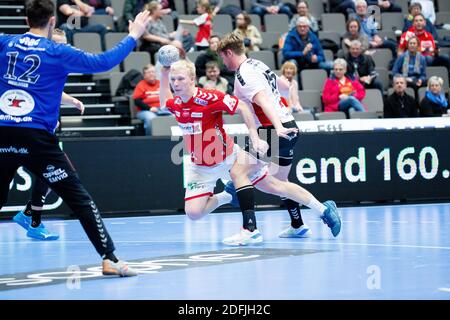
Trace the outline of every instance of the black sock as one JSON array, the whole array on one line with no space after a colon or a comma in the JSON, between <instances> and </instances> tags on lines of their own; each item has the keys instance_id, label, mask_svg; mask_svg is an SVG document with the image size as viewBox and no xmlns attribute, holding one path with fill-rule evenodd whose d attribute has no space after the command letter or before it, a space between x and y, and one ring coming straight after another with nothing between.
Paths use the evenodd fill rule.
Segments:
<instances>
[{"instance_id":1,"label":"black sock","mask_svg":"<svg viewBox=\"0 0 450 320\"><path fill-rule=\"evenodd\" d=\"M31 217L32 216L31 209L31 201L29 201L26 206L26 207L23 212L24 212L25 216Z\"/></svg>"},{"instance_id":2,"label":"black sock","mask_svg":"<svg viewBox=\"0 0 450 320\"><path fill-rule=\"evenodd\" d=\"M254 192L254 188L251 184L240 188L236 190L237 196L239 201L242 214L243 218L243 228L248 230L252 233L256 228L257 230L255 212L254 205L255 207Z\"/></svg>"},{"instance_id":3,"label":"black sock","mask_svg":"<svg viewBox=\"0 0 450 320\"><path fill-rule=\"evenodd\" d=\"M291 218L291 226L296 229L300 227L304 224L301 216L300 207L298 203L290 199L286 198L281 198L285 206L288 211Z\"/></svg>"},{"instance_id":4,"label":"black sock","mask_svg":"<svg viewBox=\"0 0 450 320\"><path fill-rule=\"evenodd\" d=\"M31 218L32 216L31 226L34 228L38 227L41 223L41 216L42 212L37 210L31 210Z\"/></svg>"},{"instance_id":5,"label":"black sock","mask_svg":"<svg viewBox=\"0 0 450 320\"><path fill-rule=\"evenodd\" d=\"M109 252L111 253L107 253L103 256L103 260L107 260L106 259L113 261L115 263L117 263L119 261L116 256L115 256L113 252Z\"/></svg>"}]
</instances>

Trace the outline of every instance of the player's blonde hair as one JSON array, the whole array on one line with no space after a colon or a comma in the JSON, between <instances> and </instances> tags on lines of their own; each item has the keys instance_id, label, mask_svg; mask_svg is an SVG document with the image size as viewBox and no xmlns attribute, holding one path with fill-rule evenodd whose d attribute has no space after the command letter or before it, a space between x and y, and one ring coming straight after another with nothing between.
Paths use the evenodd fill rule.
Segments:
<instances>
[{"instance_id":1,"label":"player's blonde hair","mask_svg":"<svg viewBox=\"0 0 450 320\"><path fill-rule=\"evenodd\" d=\"M185 60L180 60L173 63L170 68L170 71L187 71L188 75L194 78L196 77L196 70L195 66L192 62Z\"/></svg>"},{"instance_id":2,"label":"player's blonde hair","mask_svg":"<svg viewBox=\"0 0 450 320\"><path fill-rule=\"evenodd\" d=\"M230 50L237 55L241 55L245 53L245 49L244 42L243 38L241 36L234 32L233 32L224 36L219 43L218 50L218 52L225 52L226 50Z\"/></svg>"}]
</instances>

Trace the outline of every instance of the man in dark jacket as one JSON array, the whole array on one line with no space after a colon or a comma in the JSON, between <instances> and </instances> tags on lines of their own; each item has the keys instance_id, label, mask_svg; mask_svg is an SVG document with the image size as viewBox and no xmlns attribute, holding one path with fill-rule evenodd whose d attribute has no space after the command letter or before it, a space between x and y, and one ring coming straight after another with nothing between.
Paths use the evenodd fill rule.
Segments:
<instances>
[{"instance_id":1,"label":"man in dark jacket","mask_svg":"<svg viewBox=\"0 0 450 320\"><path fill-rule=\"evenodd\" d=\"M394 91L390 96L388 96L384 103L384 118L402 118L417 117L419 108L417 101L412 97L406 94L407 83L405 77L399 75L395 76L393 81Z\"/></svg>"},{"instance_id":2,"label":"man in dark jacket","mask_svg":"<svg viewBox=\"0 0 450 320\"><path fill-rule=\"evenodd\" d=\"M324 69L328 71L332 69L332 61L325 61L324 51L323 50L319 40L309 28L309 19L305 17L299 17L296 24L296 28L294 28L287 34L282 51L283 57L283 63L290 60L297 65L299 72L304 69Z\"/></svg>"},{"instance_id":3,"label":"man in dark jacket","mask_svg":"<svg viewBox=\"0 0 450 320\"><path fill-rule=\"evenodd\" d=\"M362 85L367 89L379 89L383 94L383 86L381 82L377 79L377 74L375 70L375 64L372 58L368 55L362 54L362 43L358 40L354 40L351 43L349 53L344 57L348 64L347 68L347 72L351 77L359 79Z\"/></svg>"}]
</instances>

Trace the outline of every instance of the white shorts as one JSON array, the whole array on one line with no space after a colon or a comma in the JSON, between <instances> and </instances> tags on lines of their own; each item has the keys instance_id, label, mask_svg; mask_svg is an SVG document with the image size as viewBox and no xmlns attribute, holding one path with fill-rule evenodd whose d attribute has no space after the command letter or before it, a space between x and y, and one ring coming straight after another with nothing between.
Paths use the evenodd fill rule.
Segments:
<instances>
[{"instance_id":1,"label":"white shorts","mask_svg":"<svg viewBox=\"0 0 450 320\"><path fill-rule=\"evenodd\" d=\"M233 148L233 153L228 156L223 162L214 166L201 166L194 164L190 161L186 165L186 184L185 201L206 196L213 196L217 180L222 179L227 180L231 180L230 171L236 160L238 153L242 150L236 143ZM258 164L254 173L253 171L249 177L253 185L254 185L263 179L268 173L268 168L266 163L257 159L250 155Z\"/></svg>"}]
</instances>

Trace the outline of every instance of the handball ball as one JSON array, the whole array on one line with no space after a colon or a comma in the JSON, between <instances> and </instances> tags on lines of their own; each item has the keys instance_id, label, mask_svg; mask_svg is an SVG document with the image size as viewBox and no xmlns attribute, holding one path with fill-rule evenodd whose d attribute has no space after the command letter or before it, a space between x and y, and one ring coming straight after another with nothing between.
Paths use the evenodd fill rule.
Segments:
<instances>
[{"instance_id":1,"label":"handball ball","mask_svg":"<svg viewBox=\"0 0 450 320\"><path fill-rule=\"evenodd\" d=\"M164 45L159 49L158 54L158 60L162 65L166 67L170 67L172 63L173 63L179 60L180 58L179 49L172 45Z\"/></svg>"}]
</instances>

